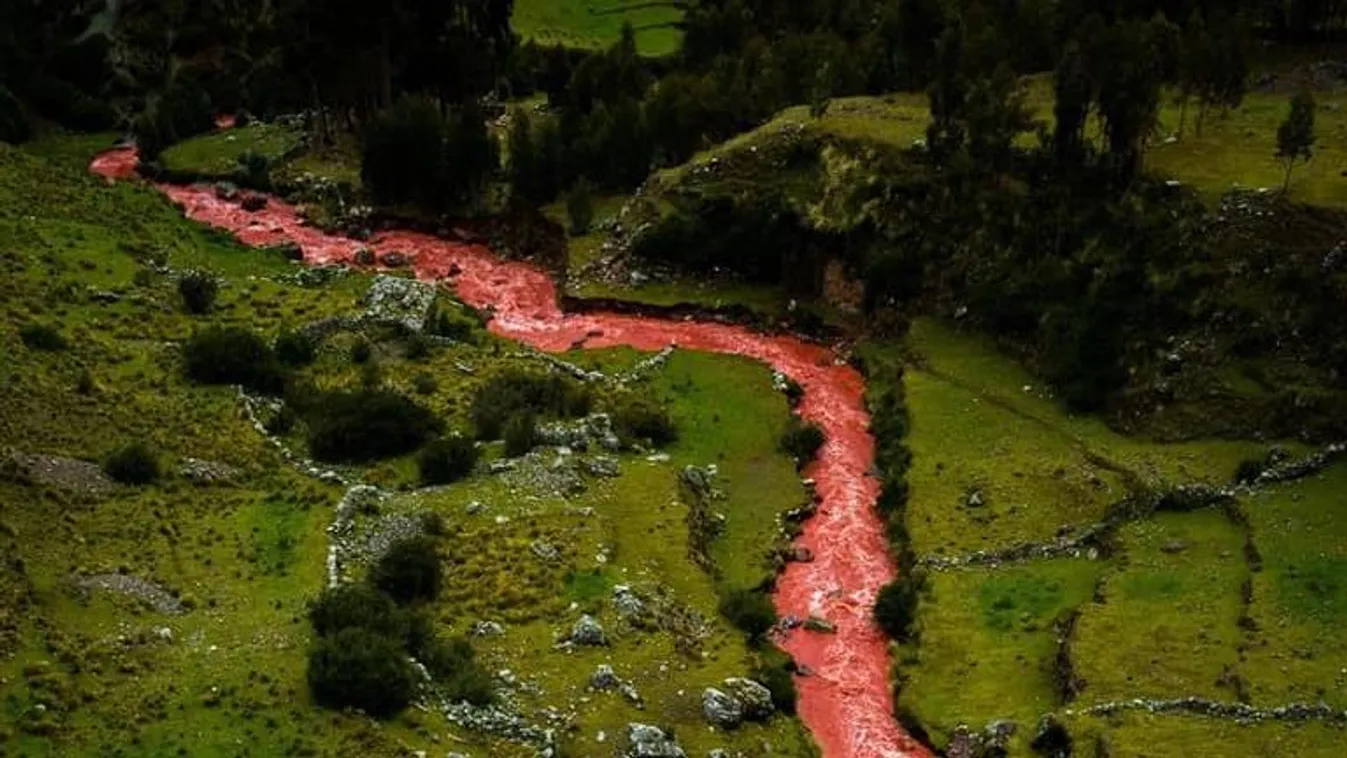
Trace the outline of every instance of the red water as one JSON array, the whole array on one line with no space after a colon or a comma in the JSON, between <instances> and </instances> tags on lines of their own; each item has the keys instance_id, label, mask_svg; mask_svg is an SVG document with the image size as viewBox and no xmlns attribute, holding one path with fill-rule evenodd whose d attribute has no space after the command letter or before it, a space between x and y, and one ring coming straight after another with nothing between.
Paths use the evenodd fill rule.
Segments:
<instances>
[{"instance_id":1,"label":"red water","mask_svg":"<svg viewBox=\"0 0 1347 758\"><path fill-rule=\"evenodd\" d=\"M797 677L799 714L828 758L892 758L930 755L900 730L894 718L886 640L869 618L877 590L893 577L881 523L874 508L879 482L867 475L875 453L862 400L863 378L827 348L786 336L768 336L727 324L601 313L578 315L561 313L553 280L529 264L500 260L485 246L456 243L405 230L383 233L366 243L327 234L304 224L296 208L272 198L261 212L249 213L205 187L160 186L191 218L231 231L251 246L297 241L309 264L350 263L357 249L367 246L380 255L396 251L408 256L419 279L449 283L463 301L475 307L494 309L491 331L547 351L564 351L578 341L591 348L624 345L651 351L674 345L689 349L746 356L764 362L797 381L806 390L799 414L824 428L828 441L805 474L815 479L821 500L817 515L806 523L798 543L813 552L814 562L789 564L777 583L775 602L781 616L820 617L836 625L836 635L794 630L782 645L812 675ZM137 162L133 148L100 154L91 169L110 177L128 177Z\"/></svg>"}]
</instances>

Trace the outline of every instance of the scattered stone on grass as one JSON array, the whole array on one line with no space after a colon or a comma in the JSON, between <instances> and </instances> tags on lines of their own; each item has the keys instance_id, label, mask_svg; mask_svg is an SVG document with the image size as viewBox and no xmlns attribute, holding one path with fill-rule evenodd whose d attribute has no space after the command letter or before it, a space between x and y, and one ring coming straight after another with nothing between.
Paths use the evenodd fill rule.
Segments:
<instances>
[{"instance_id":1,"label":"scattered stone on grass","mask_svg":"<svg viewBox=\"0 0 1347 758\"><path fill-rule=\"evenodd\" d=\"M655 726L637 723L629 723L627 727L628 747L624 758L687 758L686 753L674 738Z\"/></svg>"},{"instance_id":2,"label":"scattered stone on grass","mask_svg":"<svg viewBox=\"0 0 1347 758\"><path fill-rule=\"evenodd\" d=\"M232 481L241 473L238 469L223 463L186 457L179 469L179 474L185 478L201 484L212 484L227 483Z\"/></svg>"},{"instance_id":3,"label":"scattered stone on grass","mask_svg":"<svg viewBox=\"0 0 1347 758\"><path fill-rule=\"evenodd\" d=\"M179 615L187 611L179 599L167 590L153 582L134 576L118 573L94 575L76 578L75 583L78 588L86 590L101 589L131 596L143 600L158 612L169 615Z\"/></svg>"},{"instance_id":4,"label":"scattered stone on grass","mask_svg":"<svg viewBox=\"0 0 1347 758\"><path fill-rule=\"evenodd\" d=\"M568 640L574 644L590 646L603 646L608 644L606 632L596 619L586 613L577 621L573 627Z\"/></svg>"},{"instance_id":5,"label":"scattered stone on grass","mask_svg":"<svg viewBox=\"0 0 1347 758\"><path fill-rule=\"evenodd\" d=\"M13 479L38 485L94 495L106 495L114 489L114 483L96 463L57 456L38 454L27 454L13 449L0 453L0 476L8 476Z\"/></svg>"}]
</instances>

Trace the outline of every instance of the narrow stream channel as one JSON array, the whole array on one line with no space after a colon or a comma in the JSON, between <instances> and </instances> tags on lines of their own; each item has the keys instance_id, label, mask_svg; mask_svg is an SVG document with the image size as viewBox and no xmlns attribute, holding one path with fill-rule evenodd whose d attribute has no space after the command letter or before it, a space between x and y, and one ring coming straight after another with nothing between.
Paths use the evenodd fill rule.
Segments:
<instances>
[{"instance_id":1,"label":"narrow stream channel","mask_svg":"<svg viewBox=\"0 0 1347 758\"><path fill-rule=\"evenodd\" d=\"M555 283L542 271L524 263L501 260L486 247L443 240L416 232L390 231L363 242L324 233L305 224L296 208L273 198L260 212L246 212L237 204L216 198L212 187L158 185L191 219L228 230L245 244L260 246L292 241L301 245L305 264L351 263L357 250L367 246L380 255L394 251L407 255L419 279L448 284L466 304L495 311L490 330L545 351L561 352L580 342L588 349L623 345L654 352L667 346L750 357L767 364L797 381L806 390L799 413L824 428L828 441L804 475L814 478L822 500L816 516L807 522L797 544L812 551L813 562L789 564L778 580L774 600L781 616L817 616L837 626L835 635L795 629L782 645L810 675L797 677L799 714L827 758L902 758L929 754L901 730L894 719L886 640L870 619L870 610L877 591L893 577L882 524L874 508L880 482L867 475L875 454L863 401L863 378L827 348L782 335L766 336L735 325L603 313L567 314L560 311ZM139 158L132 147L103 152L90 168L107 178L133 178Z\"/></svg>"}]
</instances>

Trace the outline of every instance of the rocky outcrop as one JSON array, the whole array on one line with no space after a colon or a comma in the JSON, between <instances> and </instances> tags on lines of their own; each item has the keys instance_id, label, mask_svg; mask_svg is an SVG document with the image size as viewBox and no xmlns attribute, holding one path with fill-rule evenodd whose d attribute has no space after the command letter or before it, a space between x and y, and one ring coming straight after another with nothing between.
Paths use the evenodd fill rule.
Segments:
<instances>
[{"instance_id":1,"label":"rocky outcrop","mask_svg":"<svg viewBox=\"0 0 1347 758\"><path fill-rule=\"evenodd\" d=\"M655 726L637 723L629 723L627 729L627 738L628 746L623 758L687 758L687 754L674 738Z\"/></svg>"},{"instance_id":2,"label":"rocky outcrop","mask_svg":"<svg viewBox=\"0 0 1347 758\"><path fill-rule=\"evenodd\" d=\"M702 693L702 714L709 724L731 730L746 721L765 721L771 717L775 709L770 690L755 680L741 678L730 678L723 681L723 689L708 687Z\"/></svg>"},{"instance_id":3,"label":"rocky outcrop","mask_svg":"<svg viewBox=\"0 0 1347 758\"><path fill-rule=\"evenodd\" d=\"M75 583L78 588L86 590L99 589L135 597L145 602L161 614L174 615L185 613L186 609L179 598L164 588L148 580L126 574L102 574L76 578Z\"/></svg>"},{"instance_id":4,"label":"rocky outcrop","mask_svg":"<svg viewBox=\"0 0 1347 758\"><path fill-rule=\"evenodd\" d=\"M606 632L596 619L586 613L574 625L567 639L574 644L588 646L603 646L608 644Z\"/></svg>"}]
</instances>

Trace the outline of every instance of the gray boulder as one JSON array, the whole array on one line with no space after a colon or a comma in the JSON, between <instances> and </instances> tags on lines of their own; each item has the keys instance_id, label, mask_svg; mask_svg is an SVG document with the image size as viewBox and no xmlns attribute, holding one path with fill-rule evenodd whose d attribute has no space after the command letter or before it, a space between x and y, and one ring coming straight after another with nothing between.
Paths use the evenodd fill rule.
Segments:
<instances>
[{"instance_id":1,"label":"gray boulder","mask_svg":"<svg viewBox=\"0 0 1347 758\"><path fill-rule=\"evenodd\" d=\"M600 646L608 644L606 634L599 622L587 613L581 617L573 627L569 638L574 644L593 646Z\"/></svg>"},{"instance_id":2,"label":"gray boulder","mask_svg":"<svg viewBox=\"0 0 1347 758\"><path fill-rule=\"evenodd\" d=\"M744 719L744 709L742 704L738 699L715 688L708 688L703 692L702 701L702 709L704 718L713 725L728 729L734 728L740 725Z\"/></svg>"},{"instance_id":3,"label":"gray boulder","mask_svg":"<svg viewBox=\"0 0 1347 758\"><path fill-rule=\"evenodd\" d=\"M589 682L590 687L597 691L609 691L617 688L622 684L621 680L610 665L606 664L599 665L591 676Z\"/></svg>"},{"instance_id":4,"label":"gray boulder","mask_svg":"<svg viewBox=\"0 0 1347 758\"><path fill-rule=\"evenodd\" d=\"M628 748L625 754L626 758L687 758L686 753L673 738L657 727L638 723L629 723L627 729Z\"/></svg>"},{"instance_id":5,"label":"gray boulder","mask_svg":"<svg viewBox=\"0 0 1347 758\"><path fill-rule=\"evenodd\" d=\"M770 719L775 709L771 691L765 686L755 680L744 678L729 678L723 681L725 689L740 703L744 719L760 721Z\"/></svg>"}]
</instances>

